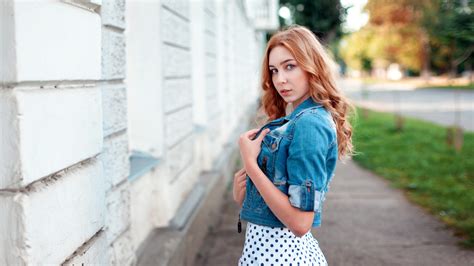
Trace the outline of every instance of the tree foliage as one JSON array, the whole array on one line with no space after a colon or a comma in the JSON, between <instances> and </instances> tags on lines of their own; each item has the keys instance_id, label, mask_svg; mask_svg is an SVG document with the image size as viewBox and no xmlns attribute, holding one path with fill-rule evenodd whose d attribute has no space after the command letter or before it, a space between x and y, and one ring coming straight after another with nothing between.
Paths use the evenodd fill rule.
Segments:
<instances>
[{"instance_id":1,"label":"tree foliage","mask_svg":"<svg viewBox=\"0 0 474 266\"><path fill-rule=\"evenodd\" d=\"M339 0L280 0L280 6L286 6L290 9L294 23L308 27L313 32L324 42L328 44L334 40L340 38L342 35L341 25L345 18L347 11L341 4ZM280 20L281 24L285 25L286 21Z\"/></svg>"},{"instance_id":2,"label":"tree foliage","mask_svg":"<svg viewBox=\"0 0 474 266\"><path fill-rule=\"evenodd\" d=\"M421 5L417 2L408 0L393 1L385 0L369 0L365 8L370 15L368 24L359 31L348 37L346 50L357 49L357 53L353 54L349 51L344 51L345 59L352 62L352 68L362 69L362 63L368 60L373 62L380 67L385 67L392 63L398 63L406 68L417 71L421 70L423 61L423 38L419 38L424 34L422 30L418 25Z\"/></svg>"},{"instance_id":3,"label":"tree foliage","mask_svg":"<svg viewBox=\"0 0 474 266\"><path fill-rule=\"evenodd\" d=\"M474 2L465 0L464 1L442 0L430 0L430 5L426 5L424 15L421 26L426 29L430 39L430 46L432 55L431 60L431 65L441 72L449 71L454 72L459 65L465 62L472 63L473 59L474 39Z\"/></svg>"},{"instance_id":4,"label":"tree foliage","mask_svg":"<svg viewBox=\"0 0 474 266\"><path fill-rule=\"evenodd\" d=\"M398 63L406 69L417 72L427 70L430 66L442 72L455 68L466 61L472 63L472 58L474 38L474 10L473 1L463 0L401 0L397 1L383 0L369 0L365 8L369 15L369 23L359 31L345 38L341 53L350 67L357 69L362 69L363 63L368 60L381 67L385 67L391 63Z\"/></svg>"}]
</instances>

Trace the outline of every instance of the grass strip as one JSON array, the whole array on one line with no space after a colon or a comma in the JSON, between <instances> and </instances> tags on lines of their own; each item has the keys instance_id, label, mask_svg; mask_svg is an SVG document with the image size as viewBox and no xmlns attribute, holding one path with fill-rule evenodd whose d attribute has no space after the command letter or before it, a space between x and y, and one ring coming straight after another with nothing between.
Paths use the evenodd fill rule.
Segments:
<instances>
[{"instance_id":1,"label":"grass strip","mask_svg":"<svg viewBox=\"0 0 474 266\"><path fill-rule=\"evenodd\" d=\"M469 84L471 85L454 85L436 86L432 85L420 86L416 88L418 89L451 89L468 90L474 90L474 84Z\"/></svg>"},{"instance_id":2,"label":"grass strip","mask_svg":"<svg viewBox=\"0 0 474 266\"><path fill-rule=\"evenodd\" d=\"M446 128L432 123L409 118L405 118L404 126L402 131L395 130L395 119L393 114L369 111L367 117L362 117L362 110L358 109L359 116L353 118L354 132L354 143L356 150L359 154L353 157L357 163L364 167L391 181L394 186L405 190L408 199L420 205L451 227L455 229L456 235L463 239L461 244L469 248L474 248L474 133L465 132L463 150L457 152L446 144Z\"/></svg>"}]
</instances>

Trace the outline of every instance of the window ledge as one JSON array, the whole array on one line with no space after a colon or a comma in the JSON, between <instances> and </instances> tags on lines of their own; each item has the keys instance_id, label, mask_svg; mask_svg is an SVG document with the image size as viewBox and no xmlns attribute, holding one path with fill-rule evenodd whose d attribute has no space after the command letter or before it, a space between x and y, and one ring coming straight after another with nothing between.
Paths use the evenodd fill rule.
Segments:
<instances>
[{"instance_id":1,"label":"window ledge","mask_svg":"<svg viewBox=\"0 0 474 266\"><path fill-rule=\"evenodd\" d=\"M129 158L130 162L130 176L129 174L128 179L129 181L133 181L135 180L139 177L149 172L155 167L159 164L160 160L157 158L145 152L140 151L132 150L131 154Z\"/></svg>"}]
</instances>

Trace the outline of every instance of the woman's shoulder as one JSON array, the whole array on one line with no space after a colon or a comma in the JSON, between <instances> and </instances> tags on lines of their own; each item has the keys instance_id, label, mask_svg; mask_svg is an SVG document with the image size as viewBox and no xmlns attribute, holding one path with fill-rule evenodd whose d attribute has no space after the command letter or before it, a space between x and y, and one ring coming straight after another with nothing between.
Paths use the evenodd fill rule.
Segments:
<instances>
[{"instance_id":1,"label":"woman's shoulder","mask_svg":"<svg viewBox=\"0 0 474 266\"><path fill-rule=\"evenodd\" d=\"M296 126L318 126L327 127L335 129L335 124L332 117L331 113L321 106L316 108L309 108L301 112L294 117L293 121Z\"/></svg>"},{"instance_id":2,"label":"woman's shoulder","mask_svg":"<svg viewBox=\"0 0 474 266\"><path fill-rule=\"evenodd\" d=\"M336 127L331 114L325 108L321 107L308 110L306 110L294 118L292 132L291 136L307 136L309 140L321 141L321 137L322 138L329 143L334 143L336 138Z\"/></svg>"}]
</instances>

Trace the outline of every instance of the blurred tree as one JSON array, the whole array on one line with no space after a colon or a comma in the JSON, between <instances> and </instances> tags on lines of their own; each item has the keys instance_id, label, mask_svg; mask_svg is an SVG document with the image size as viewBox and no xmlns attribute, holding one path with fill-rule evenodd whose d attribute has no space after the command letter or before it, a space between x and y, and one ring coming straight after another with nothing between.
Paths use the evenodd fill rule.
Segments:
<instances>
[{"instance_id":1,"label":"blurred tree","mask_svg":"<svg viewBox=\"0 0 474 266\"><path fill-rule=\"evenodd\" d=\"M452 75L455 75L458 67L464 63L468 63L468 68L472 68L474 45L474 1L462 0L458 1L450 0L424 0L430 3L424 6L424 10L422 24L429 36L429 40L431 51L431 64L439 73L448 72Z\"/></svg>"},{"instance_id":2,"label":"blurred tree","mask_svg":"<svg viewBox=\"0 0 474 266\"><path fill-rule=\"evenodd\" d=\"M370 27L365 27L356 33L346 36L342 41L340 47L340 54L344 61L350 68L362 70L366 72L370 73L372 66L372 59L368 56L369 50L366 45L371 43L374 35Z\"/></svg>"},{"instance_id":3,"label":"blurred tree","mask_svg":"<svg viewBox=\"0 0 474 266\"><path fill-rule=\"evenodd\" d=\"M334 41L342 36L342 31L341 26L347 14L347 9L342 6L339 0L280 0L280 6L287 6L291 11L294 23L308 27L313 32L327 45ZM280 18L281 25L286 25L284 20Z\"/></svg>"},{"instance_id":4,"label":"blurred tree","mask_svg":"<svg viewBox=\"0 0 474 266\"><path fill-rule=\"evenodd\" d=\"M401 0L397 1L383 0L369 0L365 8L369 13L369 18L368 27L371 27L374 35L370 48L369 55L373 60L377 59L381 59L389 63L398 63L404 67L412 70L419 71L423 68L423 62L425 54L425 43L428 38L422 37L426 34L419 24L423 8L424 0Z\"/></svg>"},{"instance_id":5,"label":"blurred tree","mask_svg":"<svg viewBox=\"0 0 474 266\"><path fill-rule=\"evenodd\" d=\"M422 27L420 27L421 14L426 0L401 0L397 1L385 0L369 0L364 8L369 14L369 22L362 29L354 33L346 39L348 44L342 52L345 60L351 61L354 68L359 69L363 69L363 63L368 61L372 63L371 66L385 68L391 63L397 63L407 69L418 72L427 66L424 62L427 57L427 47L428 40L427 35Z\"/></svg>"},{"instance_id":6,"label":"blurred tree","mask_svg":"<svg viewBox=\"0 0 474 266\"><path fill-rule=\"evenodd\" d=\"M351 68L362 69L362 60L370 59L373 65L384 68L391 63L398 63L413 73L422 73L425 77L432 67L438 74L449 72L453 75L459 70L467 69L471 70L474 63L474 1L470 0L401 0L397 1L385 0L368 0L365 8L370 15L368 24L359 31L345 38L346 45L340 50L345 60Z\"/></svg>"}]
</instances>

